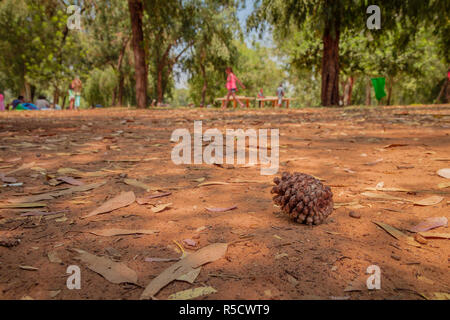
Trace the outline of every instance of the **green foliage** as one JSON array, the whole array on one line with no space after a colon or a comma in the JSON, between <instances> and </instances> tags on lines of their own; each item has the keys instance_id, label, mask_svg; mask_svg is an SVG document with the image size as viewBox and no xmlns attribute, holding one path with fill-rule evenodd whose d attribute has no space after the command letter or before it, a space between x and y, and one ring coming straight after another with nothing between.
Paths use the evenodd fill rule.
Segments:
<instances>
[{"instance_id":1,"label":"green foliage","mask_svg":"<svg viewBox=\"0 0 450 320\"><path fill-rule=\"evenodd\" d=\"M112 104L112 100L113 92L117 85L117 79L115 75L115 71L112 67L108 67L101 70L97 68L93 70L89 73L88 79L85 84L83 93L86 101L88 102L89 106L95 106L96 104L100 104L104 106L109 106Z\"/></svg>"}]
</instances>

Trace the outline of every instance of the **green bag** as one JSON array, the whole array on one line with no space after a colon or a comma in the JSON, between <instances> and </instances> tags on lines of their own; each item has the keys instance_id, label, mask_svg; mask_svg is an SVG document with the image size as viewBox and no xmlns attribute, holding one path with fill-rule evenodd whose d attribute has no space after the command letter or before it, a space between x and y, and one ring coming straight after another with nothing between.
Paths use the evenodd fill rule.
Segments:
<instances>
[{"instance_id":1,"label":"green bag","mask_svg":"<svg viewBox=\"0 0 450 320\"><path fill-rule=\"evenodd\" d=\"M382 78L375 78L371 79L372 81L373 86L375 90L376 99L379 101L384 97L386 96L385 87L385 78L381 77Z\"/></svg>"}]
</instances>

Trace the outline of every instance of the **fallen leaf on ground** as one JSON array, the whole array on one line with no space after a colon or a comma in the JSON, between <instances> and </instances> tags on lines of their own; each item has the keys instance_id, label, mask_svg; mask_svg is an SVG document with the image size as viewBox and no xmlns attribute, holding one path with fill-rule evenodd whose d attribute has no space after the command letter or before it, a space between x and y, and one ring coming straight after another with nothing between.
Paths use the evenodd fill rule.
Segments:
<instances>
[{"instance_id":1,"label":"fallen leaf on ground","mask_svg":"<svg viewBox=\"0 0 450 320\"><path fill-rule=\"evenodd\" d=\"M136 284L138 279L137 273L124 264L125 263L116 262L104 257L99 257L82 250L78 249L72 249L80 255L75 258L84 262L89 269L99 274L112 283L118 284L123 283L131 283Z\"/></svg>"},{"instance_id":2,"label":"fallen leaf on ground","mask_svg":"<svg viewBox=\"0 0 450 320\"><path fill-rule=\"evenodd\" d=\"M35 202L31 203L24 203L8 204L4 204L0 205L0 209L17 208L32 208L43 207L47 207L47 204L43 203Z\"/></svg>"},{"instance_id":3,"label":"fallen leaf on ground","mask_svg":"<svg viewBox=\"0 0 450 320\"><path fill-rule=\"evenodd\" d=\"M54 291L49 291L49 294L50 298L54 298L62 291L60 290L52 290Z\"/></svg>"},{"instance_id":4,"label":"fallen leaf on ground","mask_svg":"<svg viewBox=\"0 0 450 320\"><path fill-rule=\"evenodd\" d=\"M442 189L450 187L450 182L443 182L445 183L440 183L438 186L438 188Z\"/></svg>"},{"instance_id":5,"label":"fallen leaf on ground","mask_svg":"<svg viewBox=\"0 0 450 320\"><path fill-rule=\"evenodd\" d=\"M79 170L70 168L61 168L56 172L61 175L66 175L68 174L80 177L102 177L107 175L107 173L98 171L96 172L83 172Z\"/></svg>"},{"instance_id":6,"label":"fallen leaf on ground","mask_svg":"<svg viewBox=\"0 0 450 320\"><path fill-rule=\"evenodd\" d=\"M150 282L145 289L140 298L141 300L154 298L157 293L164 287L181 276L188 273L205 264L218 260L224 256L229 245L225 243L216 243L207 246L191 254L168 268Z\"/></svg>"},{"instance_id":7,"label":"fallen leaf on ground","mask_svg":"<svg viewBox=\"0 0 450 320\"><path fill-rule=\"evenodd\" d=\"M444 198L440 196L431 196L431 197L424 199L416 201L413 201L414 204L420 206L432 206L437 204L441 202Z\"/></svg>"},{"instance_id":8,"label":"fallen leaf on ground","mask_svg":"<svg viewBox=\"0 0 450 320\"><path fill-rule=\"evenodd\" d=\"M14 173L27 169L29 169L35 166L35 162L30 162L32 163L24 164L18 168L14 170L10 171L6 173L5 172L5 176L12 175Z\"/></svg>"},{"instance_id":9,"label":"fallen leaf on ground","mask_svg":"<svg viewBox=\"0 0 450 320\"><path fill-rule=\"evenodd\" d=\"M82 217L82 219L110 212L130 205L135 202L135 196L134 192L130 191L131 192L124 192L113 198L107 201L102 205L98 208L92 211L87 215Z\"/></svg>"},{"instance_id":10,"label":"fallen leaf on ground","mask_svg":"<svg viewBox=\"0 0 450 320\"><path fill-rule=\"evenodd\" d=\"M136 199L136 202L141 205L147 204L153 199L164 197L171 195L173 193L167 192L169 193L162 193L148 196L139 198Z\"/></svg>"},{"instance_id":11,"label":"fallen leaf on ground","mask_svg":"<svg viewBox=\"0 0 450 320\"><path fill-rule=\"evenodd\" d=\"M379 222L371 221L380 227L388 233L393 237L398 240L403 241L411 246L420 247L420 245L416 243L412 237L408 236L399 230L387 224Z\"/></svg>"},{"instance_id":12,"label":"fallen leaf on ground","mask_svg":"<svg viewBox=\"0 0 450 320\"><path fill-rule=\"evenodd\" d=\"M181 276L176 279L178 281L182 281L187 282L191 284L193 284L197 278L200 273L202 268L200 267L198 268L193 270Z\"/></svg>"},{"instance_id":13,"label":"fallen leaf on ground","mask_svg":"<svg viewBox=\"0 0 450 320\"><path fill-rule=\"evenodd\" d=\"M406 189L400 188L388 188L380 187L377 187L373 188L365 188L365 190L370 191L374 191L391 192L413 192L413 190Z\"/></svg>"},{"instance_id":14,"label":"fallen leaf on ground","mask_svg":"<svg viewBox=\"0 0 450 320\"><path fill-rule=\"evenodd\" d=\"M55 215L63 213L68 212L67 210L64 210L60 211L50 212L34 211L23 213L20 215L21 217L32 216L42 216Z\"/></svg>"},{"instance_id":15,"label":"fallen leaf on ground","mask_svg":"<svg viewBox=\"0 0 450 320\"><path fill-rule=\"evenodd\" d=\"M168 203L166 204L161 204L156 206L152 208L152 210L154 213L158 213L163 211L168 208L172 205L172 203Z\"/></svg>"},{"instance_id":16,"label":"fallen leaf on ground","mask_svg":"<svg viewBox=\"0 0 450 320\"><path fill-rule=\"evenodd\" d=\"M76 186L58 191L40 194L29 196L21 197L7 200L9 203L14 203L36 202L44 200L52 200L55 198L66 195L71 195L72 193L89 191L102 186L107 182L101 182L87 185L80 186Z\"/></svg>"},{"instance_id":17,"label":"fallen leaf on ground","mask_svg":"<svg viewBox=\"0 0 450 320\"><path fill-rule=\"evenodd\" d=\"M383 161L383 159L379 159L372 162L366 163L363 165L369 166L373 166Z\"/></svg>"},{"instance_id":18,"label":"fallen leaf on ground","mask_svg":"<svg viewBox=\"0 0 450 320\"><path fill-rule=\"evenodd\" d=\"M422 232L426 231L443 226L447 226L448 224L448 219L445 217L431 217L433 218L428 218L424 221L413 227L409 229L408 230L408 231L415 232Z\"/></svg>"},{"instance_id":19,"label":"fallen leaf on ground","mask_svg":"<svg viewBox=\"0 0 450 320\"><path fill-rule=\"evenodd\" d=\"M144 183L137 181L139 180L131 179L124 179L124 183L125 183L129 185L133 186L146 190L148 193L151 189L151 187Z\"/></svg>"},{"instance_id":20,"label":"fallen leaf on ground","mask_svg":"<svg viewBox=\"0 0 450 320\"><path fill-rule=\"evenodd\" d=\"M181 259L179 258L162 258L152 257L150 258L145 258L144 261L147 262L169 262L178 261Z\"/></svg>"},{"instance_id":21,"label":"fallen leaf on ground","mask_svg":"<svg viewBox=\"0 0 450 320\"><path fill-rule=\"evenodd\" d=\"M56 179L67 183L73 185L77 186L81 186L85 184L85 183L79 180L75 179L71 177L66 176L60 177L59 177Z\"/></svg>"},{"instance_id":22,"label":"fallen leaf on ground","mask_svg":"<svg viewBox=\"0 0 450 320\"><path fill-rule=\"evenodd\" d=\"M354 201L352 202L338 203L334 203L334 209L337 209L341 207L355 206L359 204L359 202L358 201Z\"/></svg>"},{"instance_id":23,"label":"fallen leaf on ground","mask_svg":"<svg viewBox=\"0 0 450 320\"><path fill-rule=\"evenodd\" d=\"M207 211L214 212L224 212L233 210L237 209L237 206L236 205L231 207L225 208L206 208Z\"/></svg>"},{"instance_id":24,"label":"fallen leaf on ground","mask_svg":"<svg viewBox=\"0 0 450 320\"><path fill-rule=\"evenodd\" d=\"M441 169L437 171L437 174L442 177L448 179L450 179L450 168L443 168L445 169Z\"/></svg>"},{"instance_id":25,"label":"fallen leaf on ground","mask_svg":"<svg viewBox=\"0 0 450 320\"><path fill-rule=\"evenodd\" d=\"M38 269L38 268L30 266L19 266L19 268L27 271L37 271Z\"/></svg>"},{"instance_id":26,"label":"fallen leaf on ground","mask_svg":"<svg viewBox=\"0 0 450 320\"><path fill-rule=\"evenodd\" d=\"M99 236L103 236L108 237L112 236L125 235L134 235L141 234L150 235L155 234L160 232L157 230L152 230L144 229L136 230L116 229L107 229L105 230L97 230L87 231L90 233Z\"/></svg>"},{"instance_id":27,"label":"fallen leaf on ground","mask_svg":"<svg viewBox=\"0 0 450 320\"><path fill-rule=\"evenodd\" d=\"M384 194L379 194L371 192L365 192L361 195L371 198L373 198L387 200L394 200L409 201L409 200Z\"/></svg>"},{"instance_id":28,"label":"fallen leaf on ground","mask_svg":"<svg viewBox=\"0 0 450 320\"><path fill-rule=\"evenodd\" d=\"M390 144L383 147L385 149L391 148L398 147L408 146L408 144L404 144L394 143L395 144Z\"/></svg>"},{"instance_id":29,"label":"fallen leaf on ground","mask_svg":"<svg viewBox=\"0 0 450 320\"><path fill-rule=\"evenodd\" d=\"M190 289L178 292L174 294L172 294L167 298L170 300L188 300L196 298L202 296L218 292L212 287L200 287L198 288Z\"/></svg>"},{"instance_id":30,"label":"fallen leaf on ground","mask_svg":"<svg viewBox=\"0 0 450 320\"><path fill-rule=\"evenodd\" d=\"M218 182L210 181L212 182L208 182L202 183L196 186L199 187L205 186L220 185L227 185L230 183L222 182Z\"/></svg>"},{"instance_id":31,"label":"fallen leaf on ground","mask_svg":"<svg viewBox=\"0 0 450 320\"><path fill-rule=\"evenodd\" d=\"M425 232L421 232L417 234L420 234L422 237L427 238L445 239L450 239L450 233L443 233Z\"/></svg>"},{"instance_id":32,"label":"fallen leaf on ground","mask_svg":"<svg viewBox=\"0 0 450 320\"><path fill-rule=\"evenodd\" d=\"M450 300L450 293L440 292L433 292L435 293L427 294L421 293L420 295L424 297L425 299L430 300Z\"/></svg>"}]
</instances>

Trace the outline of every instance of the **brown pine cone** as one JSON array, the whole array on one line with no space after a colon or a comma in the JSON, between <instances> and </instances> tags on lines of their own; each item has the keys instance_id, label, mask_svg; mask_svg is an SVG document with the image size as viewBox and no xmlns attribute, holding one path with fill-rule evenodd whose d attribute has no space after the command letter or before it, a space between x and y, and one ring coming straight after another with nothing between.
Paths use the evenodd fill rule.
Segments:
<instances>
[{"instance_id":1,"label":"brown pine cone","mask_svg":"<svg viewBox=\"0 0 450 320\"><path fill-rule=\"evenodd\" d=\"M298 223L303 223L309 225L318 225L324 222L328 216L332 213L334 205L333 200L333 195L330 188L324 185L317 179L309 175L301 173L295 173L291 174L284 172L281 178L275 178L274 183L276 184L270 192L277 195L273 198L274 203L280 206L283 212L287 213L291 219Z\"/></svg>"}]
</instances>

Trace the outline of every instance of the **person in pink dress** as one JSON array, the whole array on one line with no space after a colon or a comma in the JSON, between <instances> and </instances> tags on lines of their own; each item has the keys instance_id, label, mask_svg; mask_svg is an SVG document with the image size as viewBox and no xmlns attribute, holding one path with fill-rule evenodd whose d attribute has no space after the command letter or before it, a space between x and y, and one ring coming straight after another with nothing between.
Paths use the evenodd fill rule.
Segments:
<instances>
[{"instance_id":1,"label":"person in pink dress","mask_svg":"<svg viewBox=\"0 0 450 320\"><path fill-rule=\"evenodd\" d=\"M226 70L227 76L227 80L226 87L228 91L226 102L222 107L222 110L228 107L230 96L232 96L234 100L238 102L242 108L244 106L242 102L236 97L237 87L237 83L242 87L240 88L245 89L245 87L242 83L236 76L233 72L232 68L228 67Z\"/></svg>"},{"instance_id":2,"label":"person in pink dress","mask_svg":"<svg viewBox=\"0 0 450 320\"><path fill-rule=\"evenodd\" d=\"M5 111L4 97L3 94L0 93L0 111Z\"/></svg>"}]
</instances>

